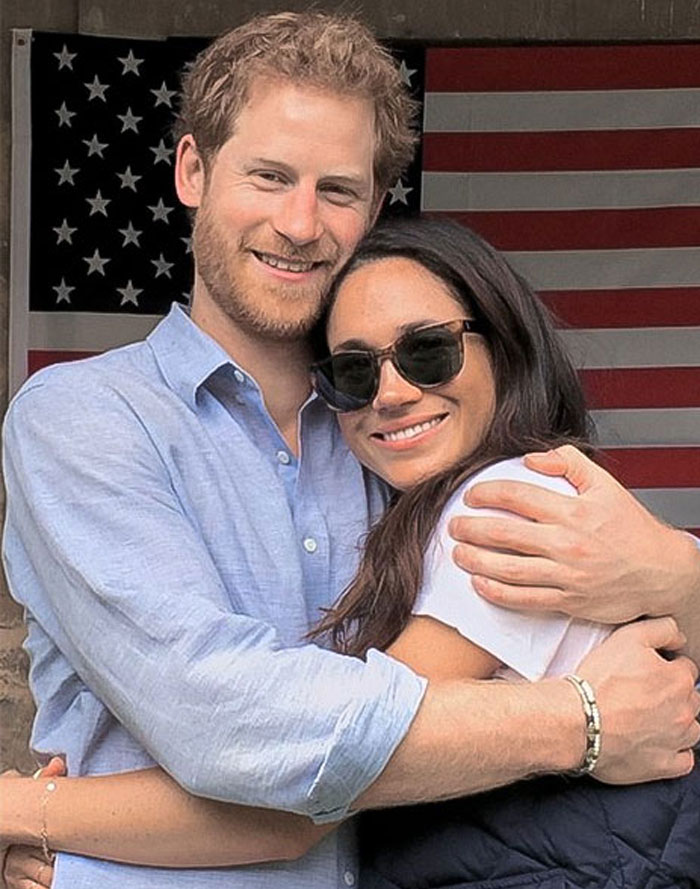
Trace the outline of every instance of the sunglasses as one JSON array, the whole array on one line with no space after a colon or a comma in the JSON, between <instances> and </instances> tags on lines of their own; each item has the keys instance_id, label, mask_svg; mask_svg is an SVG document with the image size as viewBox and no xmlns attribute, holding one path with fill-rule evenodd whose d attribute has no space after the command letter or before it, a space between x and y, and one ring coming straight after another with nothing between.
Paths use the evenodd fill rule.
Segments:
<instances>
[{"instance_id":1,"label":"sunglasses","mask_svg":"<svg viewBox=\"0 0 700 889\"><path fill-rule=\"evenodd\" d=\"M348 412L358 410L372 403L378 393L382 362L388 358L402 377L411 384L426 389L445 385L461 371L464 361L463 333L483 333L484 325L473 319L457 319L453 321L427 325L407 332L382 350L361 349L341 351L311 366L312 381L315 389L333 411Z\"/></svg>"}]
</instances>

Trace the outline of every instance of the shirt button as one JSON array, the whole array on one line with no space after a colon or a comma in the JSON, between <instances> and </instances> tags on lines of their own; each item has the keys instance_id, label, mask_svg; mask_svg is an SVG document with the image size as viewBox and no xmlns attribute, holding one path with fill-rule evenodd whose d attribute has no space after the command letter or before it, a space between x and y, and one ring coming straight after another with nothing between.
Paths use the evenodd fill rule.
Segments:
<instances>
[{"instance_id":1,"label":"shirt button","mask_svg":"<svg viewBox=\"0 0 700 889\"><path fill-rule=\"evenodd\" d=\"M284 465L288 465L291 459L288 453L283 450L279 450L276 455L279 462Z\"/></svg>"},{"instance_id":2,"label":"shirt button","mask_svg":"<svg viewBox=\"0 0 700 889\"><path fill-rule=\"evenodd\" d=\"M234 377L238 383L242 383L245 381L245 377L243 373L238 369L234 369Z\"/></svg>"},{"instance_id":3,"label":"shirt button","mask_svg":"<svg viewBox=\"0 0 700 889\"><path fill-rule=\"evenodd\" d=\"M346 870L344 874L344 881L347 886L350 887L354 886L356 881L355 876L350 870Z\"/></svg>"},{"instance_id":4,"label":"shirt button","mask_svg":"<svg viewBox=\"0 0 700 889\"><path fill-rule=\"evenodd\" d=\"M309 553L313 553L317 550L318 546L317 542L314 538L308 537L303 540L303 546L305 550Z\"/></svg>"}]
</instances>

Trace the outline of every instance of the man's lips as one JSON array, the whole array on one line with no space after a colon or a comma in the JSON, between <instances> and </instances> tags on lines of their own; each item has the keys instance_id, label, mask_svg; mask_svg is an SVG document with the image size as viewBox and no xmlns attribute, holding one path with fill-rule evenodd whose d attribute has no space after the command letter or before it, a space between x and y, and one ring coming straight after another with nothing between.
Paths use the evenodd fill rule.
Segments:
<instances>
[{"instance_id":1,"label":"man's lips","mask_svg":"<svg viewBox=\"0 0 700 889\"><path fill-rule=\"evenodd\" d=\"M277 254L250 249L254 256L263 264L274 270L284 272L295 274L302 274L310 272L328 263L328 260L322 259L303 260L303 259L287 257Z\"/></svg>"}]
</instances>

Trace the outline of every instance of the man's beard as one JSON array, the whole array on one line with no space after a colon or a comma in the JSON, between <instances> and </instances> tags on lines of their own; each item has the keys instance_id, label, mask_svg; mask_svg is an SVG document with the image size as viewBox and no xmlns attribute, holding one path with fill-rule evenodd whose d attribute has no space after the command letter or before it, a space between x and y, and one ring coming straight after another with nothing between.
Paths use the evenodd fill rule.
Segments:
<instances>
[{"instance_id":1,"label":"man's beard","mask_svg":"<svg viewBox=\"0 0 700 889\"><path fill-rule=\"evenodd\" d=\"M196 216L193 234L193 247L198 275L203 282L212 301L241 329L257 337L276 340L295 340L306 336L318 320L324 308L331 277L319 275L318 283L302 285L281 281L266 286L258 280L246 287L244 263L256 260L246 259L247 248L243 239L233 245L222 236L210 213L201 208ZM267 246L262 251L301 261L323 261L327 269L335 269L339 250L331 243L324 249L316 245L311 249L291 249L289 244L280 238L277 245Z\"/></svg>"}]
</instances>

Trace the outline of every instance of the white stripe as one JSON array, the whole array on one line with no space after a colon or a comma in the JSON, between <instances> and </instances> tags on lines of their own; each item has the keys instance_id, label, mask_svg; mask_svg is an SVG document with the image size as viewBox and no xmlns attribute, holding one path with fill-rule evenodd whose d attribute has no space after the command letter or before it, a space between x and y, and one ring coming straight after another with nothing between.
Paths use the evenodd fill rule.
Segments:
<instances>
[{"instance_id":1,"label":"white stripe","mask_svg":"<svg viewBox=\"0 0 700 889\"><path fill-rule=\"evenodd\" d=\"M145 315L104 313L32 312L29 318L29 349L89 351L98 352L144 339L160 319L158 315Z\"/></svg>"},{"instance_id":2,"label":"white stripe","mask_svg":"<svg viewBox=\"0 0 700 889\"><path fill-rule=\"evenodd\" d=\"M547 158L542 158L543 171L526 172L469 173L465 172L424 172L422 178L422 209L426 211L512 211L617 209L696 206L700 203L700 169L547 172Z\"/></svg>"},{"instance_id":3,"label":"white stripe","mask_svg":"<svg viewBox=\"0 0 700 889\"><path fill-rule=\"evenodd\" d=\"M9 350L8 384L10 397L15 393L27 375L27 341L29 289L30 193L31 135L31 29L14 29L13 34L12 59L12 155L10 267Z\"/></svg>"},{"instance_id":4,"label":"white stripe","mask_svg":"<svg viewBox=\"0 0 700 889\"><path fill-rule=\"evenodd\" d=\"M636 489L632 492L646 505L649 510L676 527L700 527L700 488L672 488L668 489Z\"/></svg>"},{"instance_id":5,"label":"white stripe","mask_svg":"<svg viewBox=\"0 0 700 889\"><path fill-rule=\"evenodd\" d=\"M683 89L656 89L584 91L450 93L426 93L424 109L424 130L437 132L517 132L619 129L700 127L700 89Z\"/></svg>"},{"instance_id":6,"label":"white stripe","mask_svg":"<svg viewBox=\"0 0 700 889\"><path fill-rule=\"evenodd\" d=\"M538 290L593 290L598 289L672 287L695 286L700 285L700 247L681 247L673 248L554 251L512 251L505 254L514 267Z\"/></svg>"},{"instance_id":7,"label":"white stripe","mask_svg":"<svg viewBox=\"0 0 700 889\"><path fill-rule=\"evenodd\" d=\"M663 408L661 409L642 409L594 410L590 412L597 431L597 443L602 447L656 446L697 446L700 442L700 408Z\"/></svg>"},{"instance_id":8,"label":"white stripe","mask_svg":"<svg viewBox=\"0 0 700 889\"><path fill-rule=\"evenodd\" d=\"M685 367L700 367L700 327L668 327L658 328L646 327L642 328L559 329L559 333L575 366L582 368L604 368ZM700 406L700 391L696 398Z\"/></svg>"}]
</instances>

